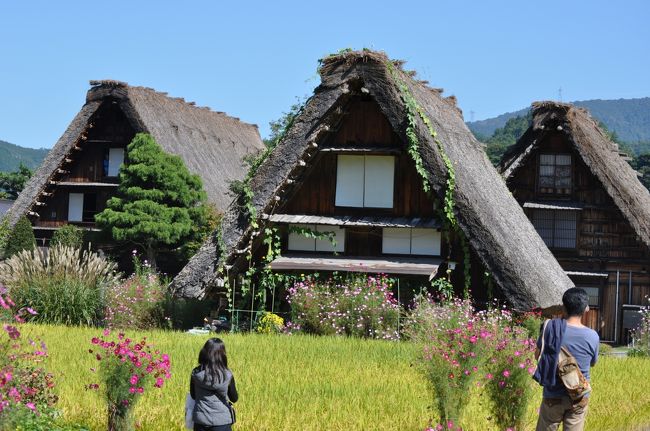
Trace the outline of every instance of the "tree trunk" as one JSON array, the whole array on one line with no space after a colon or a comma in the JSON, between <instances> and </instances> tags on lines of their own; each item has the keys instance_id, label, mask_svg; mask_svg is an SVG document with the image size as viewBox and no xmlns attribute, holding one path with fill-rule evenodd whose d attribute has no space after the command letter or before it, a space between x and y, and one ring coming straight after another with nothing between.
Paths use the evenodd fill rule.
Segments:
<instances>
[{"instance_id":1,"label":"tree trunk","mask_svg":"<svg viewBox=\"0 0 650 431\"><path fill-rule=\"evenodd\" d=\"M147 243L146 252L146 257L147 261L154 273L157 269L156 256L156 252L153 247L151 243Z\"/></svg>"}]
</instances>

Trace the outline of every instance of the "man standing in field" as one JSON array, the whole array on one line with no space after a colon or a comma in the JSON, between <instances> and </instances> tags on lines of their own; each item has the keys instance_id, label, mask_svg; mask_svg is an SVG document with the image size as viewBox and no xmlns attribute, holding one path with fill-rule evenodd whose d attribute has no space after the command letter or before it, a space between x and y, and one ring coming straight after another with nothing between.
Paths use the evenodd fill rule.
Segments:
<instances>
[{"instance_id":1,"label":"man standing in field","mask_svg":"<svg viewBox=\"0 0 650 431\"><path fill-rule=\"evenodd\" d=\"M534 377L543 387L543 399L540 408L536 431L556 431L563 422L563 431L583 431L588 408L589 392L578 400L571 400L562 381L558 376L558 358L561 347L565 347L577 361L580 370L586 379L590 380L590 368L596 364L599 348L599 337L597 333L581 323L583 315L589 310L588 303L589 299L585 290L580 288L570 288L564 294L562 300L567 318L550 320L537 342L536 358L540 359ZM540 351L542 347L542 336L544 336L544 350Z\"/></svg>"}]
</instances>

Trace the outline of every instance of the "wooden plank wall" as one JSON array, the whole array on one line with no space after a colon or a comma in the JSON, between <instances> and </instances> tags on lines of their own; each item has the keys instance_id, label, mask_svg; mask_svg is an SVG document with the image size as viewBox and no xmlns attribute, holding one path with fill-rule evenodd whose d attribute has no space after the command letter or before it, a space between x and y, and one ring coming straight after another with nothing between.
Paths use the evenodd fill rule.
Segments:
<instances>
[{"instance_id":1,"label":"wooden plank wall","mask_svg":"<svg viewBox=\"0 0 650 431\"><path fill-rule=\"evenodd\" d=\"M307 171L294 193L278 212L294 214L321 215L382 215L394 217L433 217L435 213L434 208L434 199L423 191L421 179L417 173L410 157L404 150L401 140L392 130L390 124L374 102L356 100L352 103L339 128L327 146L351 148L358 147L381 147L392 150L397 150L395 172L394 205L393 209L359 208L335 208L336 175L337 153L321 152Z\"/></svg>"}]
</instances>

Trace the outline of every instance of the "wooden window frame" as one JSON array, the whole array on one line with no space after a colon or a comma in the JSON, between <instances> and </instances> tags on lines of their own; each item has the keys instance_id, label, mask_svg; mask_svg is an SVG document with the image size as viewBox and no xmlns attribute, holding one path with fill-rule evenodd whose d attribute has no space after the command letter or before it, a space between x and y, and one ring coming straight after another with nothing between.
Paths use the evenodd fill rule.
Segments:
<instances>
[{"instance_id":1,"label":"wooden window frame","mask_svg":"<svg viewBox=\"0 0 650 431\"><path fill-rule=\"evenodd\" d=\"M531 221L533 226L549 249L560 250L576 250L578 245L578 226L579 222L578 211L543 209L534 209L531 215ZM558 227L557 229L558 215L564 213L575 213L574 236L574 242L573 246L569 247L557 246L555 242L559 242L557 237ZM551 226L550 230L551 232L550 244L545 240L535 223L535 214L543 211L552 213Z\"/></svg>"},{"instance_id":2,"label":"wooden window frame","mask_svg":"<svg viewBox=\"0 0 650 431\"><path fill-rule=\"evenodd\" d=\"M574 158L572 154L559 152L555 153L551 152L547 152L538 154L537 161L536 190L541 196L552 197L570 197L573 193L575 180L574 177ZM558 156L568 156L571 162L567 165L560 165L563 166L569 166L570 171L568 177L570 181L569 187L557 187L557 182L558 178L564 178L557 175L557 163L556 161ZM541 181L542 175L541 176L542 164L542 156L553 156L554 160L553 165L544 165L547 166L553 166L554 170L553 179L553 187L542 187ZM568 189L568 193L558 193L559 189ZM543 191L543 189L551 189L554 191ZM544 177L551 177L545 175Z\"/></svg>"}]
</instances>

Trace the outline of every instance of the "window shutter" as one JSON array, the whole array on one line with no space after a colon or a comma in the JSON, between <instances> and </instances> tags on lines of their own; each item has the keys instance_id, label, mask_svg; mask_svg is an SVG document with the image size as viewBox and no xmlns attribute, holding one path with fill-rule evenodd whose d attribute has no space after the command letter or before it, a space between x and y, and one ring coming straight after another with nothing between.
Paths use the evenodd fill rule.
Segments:
<instances>
[{"instance_id":1,"label":"window shutter","mask_svg":"<svg viewBox=\"0 0 650 431\"><path fill-rule=\"evenodd\" d=\"M316 242L315 238L309 238L295 232L290 232L288 240L288 249L295 251L315 251L316 247ZM292 226L314 230L314 225L307 225L301 224L299 225L289 225L290 229Z\"/></svg>"},{"instance_id":2,"label":"window shutter","mask_svg":"<svg viewBox=\"0 0 650 431\"><path fill-rule=\"evenodd\" d=\"M110 148L109 152L108 171L107 176L114 177L118 176L119 170L124 161L124 148Z\"/></svg>"},{"instance_id":3,"label":"window shutter","mask_svg":"<svg viewBox=\"0 0 650 431\"><path fill-rule=\"evenodd\" d=\"M387 254L410 254L410 229L406 228L383 228L382 239L382 253Z\"/></svg>"},{"instance_id":4,"label":"window shutter","mask_svg":"<svg viewBox=\"0 0 650 431\"><path fill-rule=\"evenodd\" d=\"M364 206L374 208L393 208L394 173L395 161L394 156L365 156L365 163L364 198Z\"/></svg>"},{"instance_id":5,"label":"window shutter","mask_svg":"<svg viewBox=\"0 0 650 431\"><path fill-rule=\"evenodd\" d=\"M316 225L316 232L333 232L336 243L335 248L332 244L328 239L316 239L316 251L335 252L343 252L345 245L345 230L337 226L323 225Z\"/></svg>"},{"instance_id":6,"label":"window shutter","mask_svg":"<svg viewBox=\"0 0 650 431\"><path fill-rule=\"evenodd\" d=\"M79 222L83 221L83 211L84 197L83 193L69 193L68 221Z\"/></svg>"},{"instance_id":7,"label":"window shutter","mask_svg":"<svg viewBox=\"0 0 650 431\"><path fill-rule=\"evenodd\" d=\"M335 205L343 207L363 207L364 177L364 156L339 155L337 165L337 177Z\"/></svg>"},{"instance_id":8,"label":"window shutter","mask_svg":"<svg viewBox=\"0 0 650 431\"><path fill-rule=\"evenodd\" d=\"M440 255L441 233L433 229L413 228L411 231L411 254L418 255L423 255L436 256Z\"/></svg>"}]
</instances>

